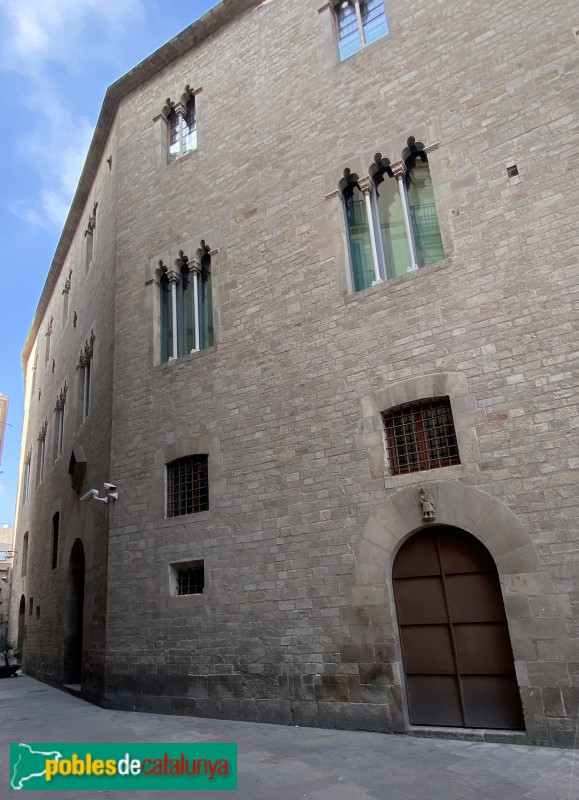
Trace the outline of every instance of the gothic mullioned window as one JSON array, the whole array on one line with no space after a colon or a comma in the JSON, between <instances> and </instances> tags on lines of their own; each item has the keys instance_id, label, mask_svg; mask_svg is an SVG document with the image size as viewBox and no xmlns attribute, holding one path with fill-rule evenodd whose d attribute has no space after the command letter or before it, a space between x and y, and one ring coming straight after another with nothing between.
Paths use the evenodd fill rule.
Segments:
<instances>
[{"instance_id":1,"label":"gothic mullioned window","mask_svg":"<svg viewBox=\"0 0 579 800\"><path fill-rule=\"evenodd\" d=\"M334 7L336 19L337 33L340 60L344 60L363 47L370 44L389 33L385 9L383 0L340 0Z\"/></svg>"},{"instance_id":2,"label":"gothic mullioned window","mask_svg":"<svg viewBox=\"0 0 579 800\"><path fill-rule=\"evenodd\" d=\"M174 160L192 151L197 149L197 130L195 97L190 87L186 86L184 92L179 101L175 103L168 99L163 110L163 115L167 121L168 149L169 161Z\"/></svg>"},{"instance_id":3,"label":"gothic mullioned window","mask_svg":"<svg viewBox=\"0 0 579 800\"><path fill-rule=\"evenodd\" d=\"M345 208L353 287L355 292L377 283L403 275L443 259L444 253L428 160L424 147L410 138L406 157L395 165L377 153L371 178L360 178L346 169L340 186Z\"/></svg>"},{"instance_id":4,"label":"gothic mullioned window","mask_svg":"<svg viewBox=\"0 0 579 800\"><path fill-rule=\"evenodd\" d=\"M214 342L211 283L211 262L210 249L203 240L195 258L191 260L181 251L173 269L162 268L164 272L160 279L161 339L161 361L166 362L187 354L212 346Z\"/></svg>"}]
</instances>

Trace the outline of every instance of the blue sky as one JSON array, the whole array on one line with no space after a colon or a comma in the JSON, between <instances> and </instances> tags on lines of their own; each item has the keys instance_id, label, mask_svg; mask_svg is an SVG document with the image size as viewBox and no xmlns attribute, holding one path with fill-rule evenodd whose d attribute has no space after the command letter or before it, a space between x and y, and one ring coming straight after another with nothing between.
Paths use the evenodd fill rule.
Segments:
<instances>
[{"instance_id":1,"label":"blue sky","mask_svg":"<svg viewBox=\"0 0 579 800\"><path fill-rule=\"evenodd\" d=\"M13 523L18 479L18 464L23 413L23 388L21 353L80 173L107 86L218 3L214 0L55 0L0 0L0 145L2 156L0 171L0 244L3 257L0 271L0 393L11 398L0 477L0 523Z\"/></svg>"}]
</instances>

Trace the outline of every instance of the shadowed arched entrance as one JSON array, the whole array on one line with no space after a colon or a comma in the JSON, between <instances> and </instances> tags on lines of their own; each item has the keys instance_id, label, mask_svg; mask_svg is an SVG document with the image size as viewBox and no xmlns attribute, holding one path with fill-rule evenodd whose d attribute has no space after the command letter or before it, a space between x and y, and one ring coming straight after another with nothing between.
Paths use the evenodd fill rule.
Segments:
<instances>
[{"instance_id":1,"label":"shadowed arched entrance","mask_svg":"<svg viewBox=\"0 0 579 800\"><path fill-rule=\"evenodd\" d=\"M23 664L24 654L24 643L25 621L26 604L24 595L22 595L19 606L18 619L17 645L18 655L18 660L20 664Z\"/></svg>"},{"instance_id":2,"label":"shadowed arched entrance","mask_svg":"<svg viewBox=\"0 0 579 800\"><path fill-rule=\"evenodd\" d=\"M464 530L444 525L432 525L411 536L400 549L393 563L393 582L407 692L410 723L420 725L506 729L522 729L524 725L511 645L497 569L490 553L482 543Z\"/></svg>"},{"instance_id":3,"label":"shadowed arched entrance","mask_svg":"<svg viewBox=\"0 0 579 800\"><path fill-rule=\"evenodd\" d=\"M81 540L77 539L74 544L71 553L67 576L65 608L65 629L63 683L68 684L80 684L82 675L82 655L84 604L85 566L84 549Z\"/></svg>"}]
</instances>

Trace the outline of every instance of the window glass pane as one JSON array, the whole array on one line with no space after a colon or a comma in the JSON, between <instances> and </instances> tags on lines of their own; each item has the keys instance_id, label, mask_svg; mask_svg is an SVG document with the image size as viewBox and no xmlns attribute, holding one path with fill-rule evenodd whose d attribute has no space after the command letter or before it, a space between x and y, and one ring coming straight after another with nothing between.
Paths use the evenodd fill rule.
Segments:
<instances>
[{"instance_id":1,"label":"window glass pane","mask_svg":"<svg viewBox=\"0 0 579 800\"><path fill-rule=\"evenodd\" d=\"M212 306L211 269L211 258L207 253L202 260L201 285L201 347L211 347L214 343L214 336Z\"/></svg>"},{"instance_id":2,"label":"window glass pane","mask_svg":"<svg viewBox=\"0 0 579 800\"><path fill-rule=\"evenodd\" d=\"M195 107L195 103L194 99L191 99L187 107L187 114L183 124L183 152L187 152L196 149L197 143Z\"/></svg>"},{"instance_id":3,"label":"window glass pane","mask_svg":"<svg viewBox=\"0 0 579 800\"><path fill-rule=\"evenodd\" d=\"M364 198L358 187L354 185L347 187L343 194L345 207L354 290L358 291L371 286L374 279L374 272L371 248L370 235Z\"/></svg>"},{"instance_id":4,"label":"window glass pane","mask_svg":"<svg viewBox=\"0 0 579 800\"><path fill-rule=\"evenodd\" d=\"M183 267L181 271L181 279L180 283L182 302L181 328L182 332L179 343L180 355L189 353L196 348L195 335L195 318L194 285L195 277L188 267Z\"/></svg>"},{"instance_id":5,"label":"window glass pane","mask_svg":"<svg viewBox=\"0 0 579 800\"><path fill-rule=\"evenodd\" d=\"M171 301L171 292L169 282L166 276L163 276L160 281L161 293L161 361L164 362L168 361L172 354L172 324Z\"/></svg>"},{"instance_id":6,"label":"window glass pane","mask_svg":"<svg viewBox=\"0 0 579 800\"><path fill-rule=\"evenodd\" d=\"M388 277L391 278L406 274L411 262L404 220L402 202L397 179L384 174L382 182L377 178L375 179L381 238Z\"/></svg>"},{"instance_id":7,"label":"window glass pane","mask_svg":"<svg viewBox=\"0 0 579 800\"><path fill-rule=\"evenodd\" d=\"M168 120L169 128L169 152L171 156L176 156L180 154L179 118L175 112L172 112L169 116Z\"/></svg>"},{"instance_id":8,"label":"window glass pane","mask_svg":"<svg viewBox=\"0 0 579 800\"><path fill-rule=\"evenodd\" d=\"M411 219L417 255L418 265L422 266L439 261L444 258L444 254L437 215L431 178L428 163L417 160L416 164L408 173L408 195Z\"/></svg>"},{"instance_id":9,"label":"window glass pane","mask_svg":"<svg viewBox=\"0 0 579 800\"><path fill-rule=\"evenodd\" d=\"M352 5L348 5L343 8L339 7L337 11L338 23L339 47L340 59L343 60L357 51L361 46L358 24L354 7Z\"/></svg>"},{"instance_id":10,"label":"window glass pane","mask_svg":"<svg viewBox=\"0 0 579 800\"><path fill-rule=\"evenodd\" d=\"M370 44L389 33L384 4L383 0L368 0L361 6L364 36L366 44Z\"/></svg>"}]
</instances>

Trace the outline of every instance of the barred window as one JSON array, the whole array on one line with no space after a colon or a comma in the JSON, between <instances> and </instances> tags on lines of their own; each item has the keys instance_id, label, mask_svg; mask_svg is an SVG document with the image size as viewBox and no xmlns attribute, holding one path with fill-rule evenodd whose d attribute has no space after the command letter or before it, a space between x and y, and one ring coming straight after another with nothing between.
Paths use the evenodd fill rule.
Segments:
<instances>
[{"instance_id":1,"label":"barred window","mask_svg":"<svg viewBox=\"0 0 579 800\"><path fill-rule=\"evenodd\" d=\"M391 476L458 464L460 460L449 397L437 397L401 405L382 414L386 437L386 442Z\"/></svg>"},{"instance_id":2,"label":"barred window","mask_svg":"<svg viewBox=\"0 0 579 800\"><path fill-rule=\"evenodd\" d=\"M201 594L204 590L204 561L198 561L186 566L180 566L176 567L176 581L177 595Z\"/></svg>"},{"instance_id":3,"label":"barred window","mask_svg":"<svg viewBox=\"0 0 579 800\"><path fill-rule=\"evenodd\" d=\"M209 506L208 477L208 455L196 455L182 458L167 464L167 516L171 517L195 513L208 510Z\"/></svg>"}]
</instances>

